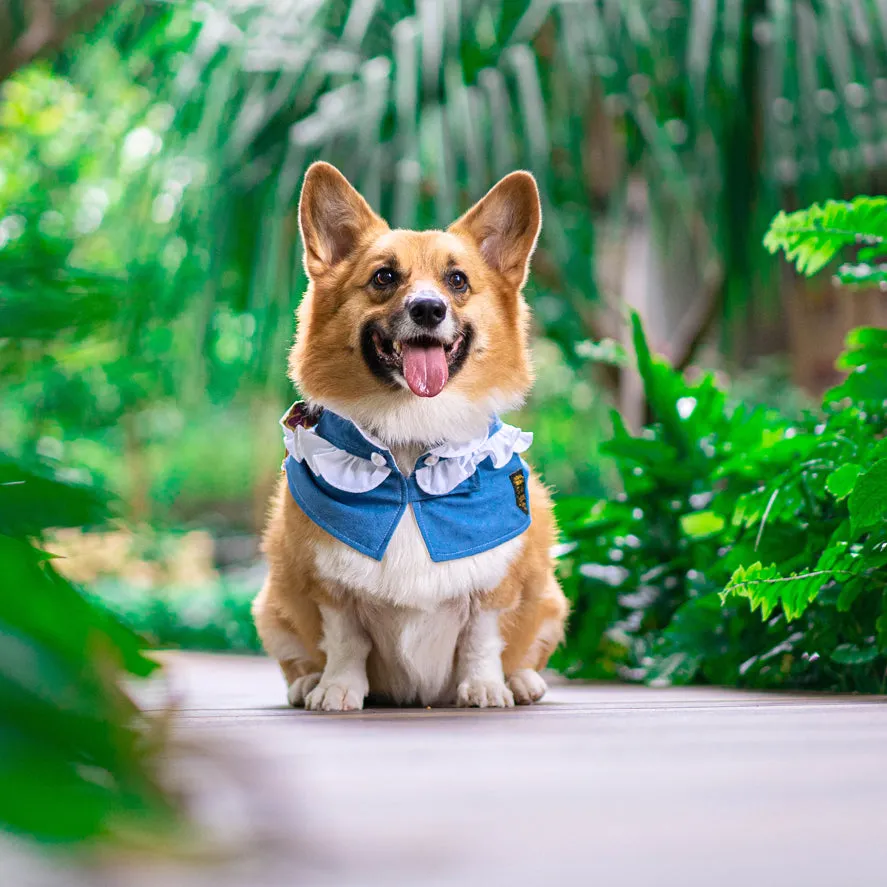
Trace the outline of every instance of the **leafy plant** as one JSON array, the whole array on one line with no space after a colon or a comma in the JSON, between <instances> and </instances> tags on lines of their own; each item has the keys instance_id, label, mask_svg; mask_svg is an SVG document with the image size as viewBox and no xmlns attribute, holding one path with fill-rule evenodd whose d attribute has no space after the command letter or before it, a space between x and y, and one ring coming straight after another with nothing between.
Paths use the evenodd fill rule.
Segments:
<instances>
[{"instance_id":1,"label":"leafy plant","mask_svg":"<svg viewBox=\"0 0 887 887\"><path fill-rule=\"evenodd\" d=\"M108 498L92 481L40 452L43 436L63 423L76 430L90 423L86 379L114 365L108 354L120 337L123 275L110 238L94 234L110 197L100 186L109 169L91 139L98 133L112 143L145 102L137 92L116 91L116 114L96 115L81 92L39 63L9 77L17 66L58 45L110 3L91 3L65 4L63 12L41 3L45 14L0 61L0 205L0 362L5 402L12 391L31 407L25 441L0 440L0 828L46 842L71 843L168 825L173 804L157 780L155 755L163 737L127 694L125 682L148 676L156 667L143 640L57 573L42 541L47 529L98 525L109 517ZM0 9L0 44L24 20L27 3L15 2ZM94 413L115 413L107 402Z\"/></svg>"},{"instance_id":2,"label":"leafy plant","mask_svg":"<svg viewBox=\"0 0 887 887\"><path fill-rule=\"evenodd\" d=\"M772 254L782 249L799 271L807 276L814 275L851 247L856 251L855 260L841 265L837 272L839 282L866 285L887 284L887 198L860 196L849 202L831 201L789 214L781 212L774 219L763 243Z\"/></svg>"},{"instance_id":3,"label":"leafy plant","mask_svg":"<svg viewBox=\"0 0 887 887\"><path fill-rule=\"evenodd\" d=\"M853 370L845 382L825 394L821 410L788 420L771 409L733 406L708 374L690 381L650 354L637 317L633 317L635 352L653 420L639 435L630 435L614 413L614 438L603 447L617 467L624 491L611 502L562 501L561 520L574 546L563 562L567 586L576 606L573 628L560 664L572 673L595 677L611 675L654 683L700 681L757 687L800 687L883 692L887 651L887 449L881 438L887 429L887 331L866 327L851 332L840 365Z\"/></svg>"},{"instance_id":4,"label":"leafy plant","mask_svg":"<svg viewBox=\"0 0 887 887\"><path fill-rule=\"evenodd\" d=\"M106 504L96 490L56 478L47 468L0 458L0 827L48 842L71 842L162 826L171 813L171 804L156 779L152 762L160 737L124 691L122 679L146 677L157 665L146 656L144 641L101 607L92 603L52 568L52 556L30 542L48 528L91 524L106 515Z\"/></svg>"}]
</instances>

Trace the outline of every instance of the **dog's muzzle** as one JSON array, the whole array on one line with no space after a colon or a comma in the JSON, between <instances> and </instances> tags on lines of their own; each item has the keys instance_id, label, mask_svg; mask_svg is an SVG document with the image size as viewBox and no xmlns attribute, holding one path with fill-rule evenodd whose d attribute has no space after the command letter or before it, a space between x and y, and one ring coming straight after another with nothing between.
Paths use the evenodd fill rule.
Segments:
<instances>
[{"instance_id":1,"label":"dog's muzzle","mask_svg":"<svg viewBox=\"0 0 887 887\"><path fill-rule=\"evenodd\" d=\"M426 331L436 330L446 319L448 311L448 304L442 297L435 292L426 290L409 297L406 301L405 306L410 319L416 326Z\"/></svg>"}]
</instances>

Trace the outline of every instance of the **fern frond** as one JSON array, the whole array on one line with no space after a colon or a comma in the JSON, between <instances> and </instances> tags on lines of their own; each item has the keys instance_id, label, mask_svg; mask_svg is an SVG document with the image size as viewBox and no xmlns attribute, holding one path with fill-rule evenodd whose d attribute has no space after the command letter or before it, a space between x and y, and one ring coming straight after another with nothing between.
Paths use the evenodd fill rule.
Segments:
<instances>
[{"instance_id":1,"label":"fern frond","mask_svg":"<svg viewBox=\"0 0 887 887\"><path fill-rule=\"evenodd\" d=\"M760 608L763 620L767 620L780 603L788 620L799 618L826 582L838 575L853 575L850 571L835 569L820 569L783 576L775 564L765 567L759 561L747 567L740 566L736 569L726 587L720 594L723 603L731 596L748 598L752 611Z\"/></svg>"},{"instance_id":2,"label":"fern frond","mask_svg":"<svg viewBox=\"0 0 887 887\"><path fill-rule=\"evenodd\" d=\"M829 201L789 214L781 212L774 218L764 239L764 245L772 254L781 249L801 273L811 277L840 255L841 251L850 246L868 247L870 256L887 250L887 198L860 196L849 202ZM837 276L843 283L872 284L884 279L887 268L884 264L865 262L843 264Z\"/></svg>"}]
</instances>

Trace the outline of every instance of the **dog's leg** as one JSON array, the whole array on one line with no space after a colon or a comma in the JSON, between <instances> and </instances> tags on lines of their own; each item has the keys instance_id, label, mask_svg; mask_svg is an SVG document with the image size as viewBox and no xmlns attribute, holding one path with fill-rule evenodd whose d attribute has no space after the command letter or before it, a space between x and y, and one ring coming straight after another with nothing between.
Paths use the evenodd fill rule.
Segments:
<instances>
[{"instance_id":1,"label":"dog's leg","mask_svg":"<svg viewBox=\"0 0 887 887\"><path fill-rule=\"evenodd\" d=\"M253 614L257 632L267 653L277 659L286 681L288 703L294 707L303 705L307 694L316 686L321 676L323 660L318 650L310 652L292 626L283 619L269 601L270 583L266 585L253 604Z\"/></svg>"},{"instance_id":2,"label":"dog's leg","mask_svg":"<svg viewBox=\"0 0 887 887\"><path fill-rule=\"evenodd\" d=\"M538 671L545 668L552 653L563 640L569 606L554 575L551 571L545 581L538 584L546 590L539 598L532 598L527 594L527 600L533 610L533 619L528 621L536 626L533 635L524 634L513 639L520 642L513 644L504 657L504 667L507 677L507 684L513 693L516 704L521 705L531 704L541 699L547 690L547 684Z\"/></svg>"},{"instance_id":3,"label":"dog's leg","mask_svg":"<svg viewBox=\"0 0 887 887\"><path fill-rule=\"evenodd\" d=\"M361 625L353 609L346 603L338 608L324 603L320 605L323 633L320 645L326 656L326 664L318 685L305 697L305 707L312 710L335 711L361 710L369 688L366 667L366 661L371 648L369 636Z\"/></svg>"},{"instance_id":4,"label":"dog's leg","mask_svg":"<svg viewBox=\"0 0 887 887\"><path fill-rule=\"evenodd\" d=\"M566 604L552 594L545 606L540 606L540 611L547 614L542 620L535 637L526 653L520 661L516 669L508 673L507 684L512 691L517 705L528 705L540 700L547 690L547 684L538 671L546 666L551 654L564 637L564 621L566 617Z\"/></svg>"},{"instance_id":5,"label":"dog's leg","mask_svg":"<svg viewBox=\"0 0 887 887\"><path fill-rule=\"evenodd\" d=\"M505 684L501 656L503 644L499 628L499 611L472 607L472 611L459 643L457 654L457 705L469 707L511 707L515 704L512 692Z\"/></svg>"}]
</instances>

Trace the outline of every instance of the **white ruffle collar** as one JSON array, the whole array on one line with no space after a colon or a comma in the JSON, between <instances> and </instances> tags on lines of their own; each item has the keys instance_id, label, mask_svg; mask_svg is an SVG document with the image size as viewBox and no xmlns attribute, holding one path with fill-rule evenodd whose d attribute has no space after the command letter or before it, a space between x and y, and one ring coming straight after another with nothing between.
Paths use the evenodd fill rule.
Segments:
<instances>
[{"instance_id":1,"label":"white ruffle collar","mask_svg":"<svg viewBox=\"0 0 887 887\"><path fill-rule=\"evenodd\" d=\"M332 486L345 492L356 493L368 492L382 484L397 467L389 449L355 425L357 430L373 449L370 459L355 455L332 444L317 433L317 426L307 428L301 425L291 428L285 423L289 410L280 421L287 453L298 462L306 462L311 471ZM467 442L442 444L423 455L417 464L422 466L415 471L415 480L421 490L430 495L446 495L474 474L484 459L490 458L495 468L506 466L515 453L523 453L532 445L533 435L514 426L502 424L496 430Z\"/></svg>"}]
</instances>

